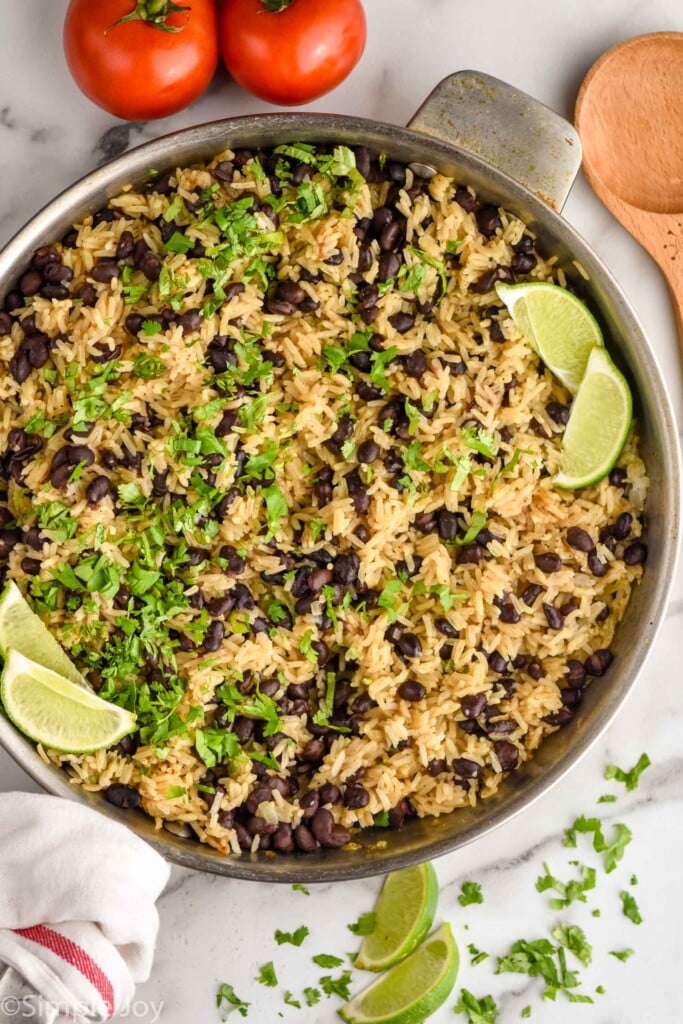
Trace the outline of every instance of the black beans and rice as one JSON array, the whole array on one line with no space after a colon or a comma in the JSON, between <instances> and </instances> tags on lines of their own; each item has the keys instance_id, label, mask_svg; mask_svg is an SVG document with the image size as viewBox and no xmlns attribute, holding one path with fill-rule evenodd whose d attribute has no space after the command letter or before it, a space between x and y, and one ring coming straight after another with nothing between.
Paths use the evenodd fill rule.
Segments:
<instances>
[{"instance_id":1,"label":"black beans and rice","mask_svg":"<svg viewBox=\"0 0 683 1024\"><path fill-rule=\"evenodd\" d=\"M447 813L493 794L506 774L520 768L547 735L576 716L586 686L609 669L611 641L647 557L641 515L648 482L633 433L610 478L573 494L552 487L570 400L514 326L493 289L496 280L566 280L554 258L544 259L523 223L446 177L419 178L412 170L357 149L293 145L266 152L226 152L206 166L153 175L142 189L128 189L57 242L39 249L0 311L1 408L0 431L0 572L13 579L101 696L137 712L139 729L113 749L79 757L41 750L43 756L120 808L143 808L161 827L232 853L258 848L284 853L345 846L357 826L401 827L409 817Z\"/></svg>"}]
</instances>

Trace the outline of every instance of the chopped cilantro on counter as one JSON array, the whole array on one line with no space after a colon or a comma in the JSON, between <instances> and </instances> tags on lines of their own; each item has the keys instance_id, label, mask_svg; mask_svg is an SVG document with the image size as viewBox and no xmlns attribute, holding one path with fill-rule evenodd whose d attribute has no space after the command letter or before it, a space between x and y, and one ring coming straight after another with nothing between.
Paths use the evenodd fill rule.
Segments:
<instances>
[{"instance_id":1,"label":"chopped cilantro on counter","mask_svg":"<svg viewBox=\"0 0 683 1024\"><path fill-rule=\"evenodd\" d=\"M294 883L291 890L301 892L305 895L310 896L310 890L306 886L301 883Z\"/></svg>"},{"instance_id":2,"label":"chopped cilantro on counter","mask_svg":"<svg viewBox=\"0 0 683 1024\"><path fill-rule=\"evenodd\" d=\"M219 1009L225 1003L230 1007L236 1009L242 1017L247 1017L248 1013L248 1008L251 1004L242 1000L235 992L233 987L226 983L222 983L219 988L216 997L216 1005Z\"/></svg>"},{"instance_id":3,"label":"chopped cilantro on counter","mask_svg":"<svg viewBox=\"0 0 683 1024\"><path fill-rule=\"evenodd\" d=\"M630 843L632 836L630 829L622 824L615 824L613 837L611 842L607 842L603 833L601 820L594 818L588 818L581 816L574 821L571 828L565 830L564 846L572 848L577 847L577 833L593 834L593 847L596 852L604 854L604 868L607 873L612 872L623 856L626 846Z\"/></svg>"},{"instance_id":4,"label":"chopped cilantro on counter","mask_svg":"<svg viewBox=\"0 0 683 1024\"><path fill-rule=\"evenodd\" d=\"M464 881L461 886L461 891L458 897L458 901L463 907L474 904L482 904L484 900L480 884L473 881Z\"/></svg>"},{"instance_id":5,"label":"chopped cilantro on counter","mask_svg":"<svg viewBox=\"0 0 683 1024\"><path fill-rule=\"evenodd\" d=\"M259 973L256 979L258 983L268 987L277 987L278 981L273 962L271 961L259 967Z\"/></svg>"},{"instance_id":6,"label":"chopped cilantro on counter","mask_svg":"<svg viewBox=\"0 0 683 1024\"><path fill-rule=\"evenodd\" d=\"M589 966L592 960L592 948L587 941L585 934L579 926L561 924L552 930L551 934L560 944L571 951L580 961L585 967Z\"/></svg>"},{"instance_id":7,"label":"chopped cilantro on counter","mask_svg":"<svg viewBox=\"0 0 683 1024\"><path fill-rule=\"evenodd\" d=\"M620 951L615 950L609 951L609 954L617 959L622 962L626 962L636 951L631 948L627 948Z\"/></svg>"},{"instance_id":8,"label":"chopped cilantro on counter","mask_svg":"<svg viewBox=\"0 0 683 1024\"><path fill-rule=\"evenodd\" d=\"M586 902L586 893L596 887L596 872L594 868L581 865L579 869L581 878L564 883L550 873L548 865L544 864L545 874L536 879L536 889L540 893L553 889L559 896L550 900L550 906L556 910L564 908L575 901Z\"/></svg>"},{"instance_id":9,"label":"chopped cilantro on counter","mask_svg":"<svg viewBox=\"0 0 683 1024\"><path fill-rule=\"evenodd\" d=\"M335 995L347 1002L350 997L351 971L345 971L336 979L331 976L324 976L319 979L319 983L322 990L328 997Z\"/></svg>"},{"instance_id":10,"label":"chopped cilantro on counter","mask_svg":"<svg viewBox=\"0 0 683 1024\"><path fill-rule=\"evenodd\" d=\"M300 947L309 934L309 928L302 925L293 932L285 932L278 929L274 932L274 937L278 945L286 944L290 944L296 947Z\"/></svg>"},{"instance_id":11,"label":"chopped cilantro on counter","mask_svg":"<svg viewBox=\"0 0 683 1024\"><path fill-rule=\"evenodd\" d=\"M343 964L343 959L330 954L320 954L312 957L312 961L318 966L325 969L333 969Z\"/></svg>"},{"instance_id":12,"label":"chopped cilantro on counter","mask_svg":"<svg viewBox=\"0 0 683 1024\"><path fill-rule=\"evenodd\" d=\"M290 991L286 991L284 997L284 1003L297 1009L301 1009L301 1005L300 1001L296 1000L293 995Z\"/></svg>"},{"instance_id":13,"label":"chopped cilantro on counter","mask_svg":"<svg viewBox=\"0 0 683 1024\"><path fill-rule=\"evenodd\" d=\"M466 1014L469 1024L495 1024L498 1019L499 1010L492 996L487 994L479 999L468 990L463 988L460 994L460 998L453 1011L457 1014Z\"/></svg>"},{"instance_id":14,"label":"chopped cilantro on counter","mask_svg":"<svg viewBox=\"0 0 683 1024\"><path fill-rule=\"evenodd\" d=\"M374 930L376 922L376 916L374 912L367 912L360 915L356 922L347 926L349 931L358 936L370 935Z\"/></svg>"},{"instance_id":15,"label":"chopped cilantro on counter","mask_svg":"<svg viewBox=\"0 0 683 1024\"><path fill-rule=\"evenodd\" d=\"M619 893L621 901L623 914L635 924L641 924L643 920L637 903L634 897L628 891L623 891Z\"/></svg>"},{"instance_id":16,"label":"chopped cilantro on counter","mask_svg":"<svg viewBox=\"0 0 683 1024\"><path fill-rule=\"evenodd\" d=\"M636 789L639 783L641 775L647 768L651 766L651 761L647 754L643 752L634 767L629 770L624 770L615 765L611 764L606 767L604 779L609 780L613 779L624 784L628 791L632 791Z\"/></svg>"},{"instance_id":17,"label":"chopped cilantro on counter","mask_svg":"<svg viewBox=\"0 0 683 1024\"><path fill-rule=\"evenodd\" d=\"M473 943L469 943L467 948L471 958L470 962L471 966L475 966L481 963L489 957L489 954L478 949Z\"/></svg>"},{"instance_id":18,"label":"chopped cilantro on counter","mask_svg":"<svg viewBox=\"0 0 683 1024\"><path fill-rule=\"evenodd\" d=\"M321 999L320 991L318 989L311 987L306 987L303 991L307 1006L312 1007L319 1003Z\"/></svg>"}]
</instances>

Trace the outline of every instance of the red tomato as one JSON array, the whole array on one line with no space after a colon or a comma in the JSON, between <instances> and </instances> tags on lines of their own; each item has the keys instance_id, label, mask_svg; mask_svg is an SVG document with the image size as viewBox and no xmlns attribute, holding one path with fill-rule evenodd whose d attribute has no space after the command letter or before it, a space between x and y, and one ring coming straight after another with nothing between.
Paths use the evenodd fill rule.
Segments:
<instances>
[{"instance_id":1,"label":"red tomato","mask_svg":"<svg viewBox=\"0 0 683 1024\"><path fill-rule=\"evenodd\" d=\"M222 57L227 69L241 86L269 102L279 105L299 105L319 97L342 82L361 58L366 42L366 20L360 0L294 0L282 10L273 12L260 0L223 0L220 29ZM272 6L278 0L267 0Z\"/></svg>"},{"instance_id":2,"label":"red tomato","mask_svg":"<svg viewBox=\"0 0 683 1024\"><path fill-rule=\"evenodd\" d=\"M165 0L94 0L71 0L66 15L63 38L66 59L74 80L85 95L112 114L128 120L145 120L165 117L189 105L207 88L215 72L219 57L217 12L214 0L179 0L185 10L179 10ZM134 20L118 22L132 12L158 19L156 24L141 17Z\"/></svg>"}]
</instances>

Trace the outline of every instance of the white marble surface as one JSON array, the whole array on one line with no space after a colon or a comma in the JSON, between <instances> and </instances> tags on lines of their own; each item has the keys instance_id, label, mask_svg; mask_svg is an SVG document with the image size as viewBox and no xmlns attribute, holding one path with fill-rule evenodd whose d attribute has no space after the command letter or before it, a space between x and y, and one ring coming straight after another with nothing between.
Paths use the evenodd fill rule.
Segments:
<instances>
[{"instance_id":1,"label":"white marble surface","mask_svg":"<svg viewBox=\"0 0 683 1024\"><path fill-rule=\"evenodd\" d=\"M490 960L475 968L463 967L459 982L480 996L493 991L501 1005L499 1024L518 1021L522 1007L532 1003L532 1020L552 1024L647 1024L682 1020L679 973L683 931L680 867L683 857L683 702L678 661L683 611L683 582L679 576L669 613L633 697L604 738L564 782L521 817L461 853L442 859L436 866L443 889L438 915L451 921L463 949L469 941L493 954L502 954L516 938L545 936L558 917L533 887L544 860L565 880L572 874L560 834L577 814L601 812L605 820L626 822L635 835L623 862L613 874L598 873L598 886L585 907L576 905L561 917L583 925L595 947L594 966L583 972L586 993L604 985L593 1006L541 1002L539 983L520 975L493 976ZM623 39L646 31L683 28L681 0L575 0L561 5L532 0L367 0L370 46L352 78L314 108L405 122L439 78L463 66L497 74L569 116L582 75L601 52ZM220 1021L214 1000L217 983L227 981L252 1005L248 1019L256 1024L302 1020L317 1024L336 1020L334 999L300 1011L282 1004L285 987L297 995L323 973L309 959L319 951L343 955L356 945L346 925L371 906L379 880L315 889L310 895L176 871L161 904L162 928L154 975L138 992L141 999L166 1002L160 1018L165 1024ZM73 86L62 59L60 32L66 0L0 0L0 244L55 193L104 159L165 131L218 117L259 111L263 104L243 94L222 75L198 104L168 121L130 126L117 122L87 102ZM598 202L583 180L578 180L564 213L611 267L638 312L670 382L679 419L683 413L680 362L673 318L664 284L653 263ZM601 780L604 765L611 760L629 767L645 749L654 761L635 794ZM645 921L638 928L622 915L618 895L634 872L640 880L635 892ZM33 783L0 752L0 789L33 789ZM290 929L306 923L312 932L301 950L274 945L274 928ZM462 879L475 879L483 885L485 905L462 909L456 899ZM282 984L275 990L254 984L257 966L273 958ZM606 951L633 946L637 954L624 966ZM453 1020L453 999L432 1019L438 1024ZM609 790L618 793L618 803L595 806L598 795ZM138 1006L139 1019L154 1020L155 1010ZM600 920L589 915L594 906L602 909ZM582 850L582 861L598 862Z\"/></svg>"}]
</instances>

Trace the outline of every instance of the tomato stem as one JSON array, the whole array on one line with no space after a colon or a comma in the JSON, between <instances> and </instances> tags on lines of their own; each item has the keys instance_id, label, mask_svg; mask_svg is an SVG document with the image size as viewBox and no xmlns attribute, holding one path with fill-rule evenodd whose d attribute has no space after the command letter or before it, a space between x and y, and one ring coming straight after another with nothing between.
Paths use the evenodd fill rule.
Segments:
<instances>
[{"instance_id":1,"label":"tomato stem","mask_svg":"<svg viewBox=\"0 0 683 1024\"><path fill-rule=\"evenodd\" d=\"M189 11L190 7L177 5L173 0L137 0L135 7L130 13L121 17L109 27L113 28L120 24L137 20L142 20L163 31L173 33L182 31L186 25L174 26L167 24L167 19L170 14Z\"/></svg>"},{"instance_id":2,"label":"tomato stem","mask_svg":"<svg viewBox=\"0 0 683 1024\"><path fill-rule=\"evenodd\" d=\"M268 11L274 13L278 13L287 9L293 2L293 0L259 0Z\"/></svg>"}]
</instances>

